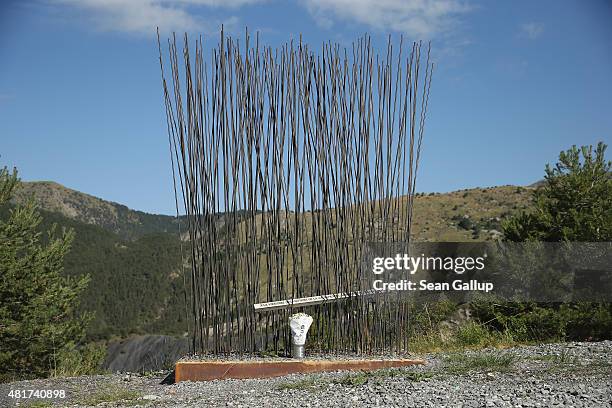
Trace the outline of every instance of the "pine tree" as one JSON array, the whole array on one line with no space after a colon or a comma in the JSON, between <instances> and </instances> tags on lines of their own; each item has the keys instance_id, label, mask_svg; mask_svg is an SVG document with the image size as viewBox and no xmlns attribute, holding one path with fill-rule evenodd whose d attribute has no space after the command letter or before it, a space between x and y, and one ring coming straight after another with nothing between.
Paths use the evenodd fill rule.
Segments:
<instances>
[{"instance_id":1,"label":"pine tree","mask_svg":"<svg viewBox=\"0 0 612 408\"><path fill-rule=\"evenodd\" d=\"M508 219L503 226L506 240L518 242L533 241L556 242L612 242L612 191L611 162L605 159L606 145L601 142L596 146L573 147L560 153L558 162L554 167L547 164L544 184L533 193L533 209ZM507 302L509 303L486 306L480 318L484 321L504 327L513 326L525 333L530 333L525 340L547 340L560 337L582 341L586 339L604 340L612 338L612 303L597 303L591 302L538 304L534 303ZM533 265L539 262L534 258Z\"/></svg>"},{"instance_id":2,"label":"pine tree","mask_svg":"<svg viewBox=\"0 0 612 408\"><path fill-rule=\"evenodd\" d=\"M53 373L58 364L58 357L83 339L89 316L77 312L79 298L89 281L89 277L84 276L76 278L63 276L63 260L74 238L74 231L61 231L55 226L44 234L38 230L42 219L32 200L25 205L12 208L5 219L0 219L0 366L3 370L2 380L46 376ZM10 172L6 167L0 170L0 206L11 205L9 201L14 190L19 184L16 170Z\"/></svg>"},{"instance_id":3,"label":"pine tree","mask_svg":"<svg viewBox=\"0 0 612 408\"><path fill-rule=\"evenodd\" d=\"M504 232L506 239L517 242L530 241L558 242L563 241L586 242L603 242L612 241L612 191L611 162L605 160L606 145L600 142L594 150L592 146L584 146L579 149L575 146L559 155L559 162L553 167L546 165L545 185L534 192L534 208L532 212L523 213L509 219L504 225Z\"/></svg>"}]
</instances>

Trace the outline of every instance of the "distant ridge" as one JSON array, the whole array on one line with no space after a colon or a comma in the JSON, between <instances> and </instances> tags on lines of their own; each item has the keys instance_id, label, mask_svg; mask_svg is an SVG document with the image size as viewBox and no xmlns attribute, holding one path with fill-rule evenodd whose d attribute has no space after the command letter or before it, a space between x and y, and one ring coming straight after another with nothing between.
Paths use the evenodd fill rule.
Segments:
<instances>
[{"instance_id":1,"label":"distant ridge","mask_svg":"<svg viewBox=\"0 0 612 408\"><path fill-rule=\"evenodd\" d=\"M542 179L538 181L529 185L528 187L534 188L538 188L543 187L546 183L547 182L546 179ZM612 172L609 172L608 175L609 178L612 179Z\"/></svg>"},{"instance_id":2,"label":"distant ridge","mask_svg":"<svg viewBox=\"0 0 612 408\"><path fill-rule=\"evenodd\" d=\"M544 179L537 181L529 185L529 187L534 188L539 188L545 185L546 184L546 180Z\"/></svg>"},{"instance_id":3,"label":"distant ridge","mask_svg":"<svg viewBox=\"0 0 612 408\"><path fill-rule=\"evenodd\" d=\"M130 209L124 205L99 198L66 187L58 183L50 181L39 181L37 182L22 182L20 186L15 193L12 202L17 203L23 203L32 197L40 208L49 211L59 213L68 218L88 224L99 226L118 235L124 239L133 240L152 233L165 233L178 234L177 220L173 216L152 214Z\"/></svg>"},{"instance_id":4,"label":"distant ridge","mask_svg":"<svg viewBox=\"0 0 612 408\"><path fill-rule=\"evenodd\" d=\"M484 240L492 238L486 234L492 229L494 235L499 234L501 227L500 221L515 210L526 208L533 186L540 185L541 181L527 187L509 185L505 186L464 189L446 193L419 193L415 201L413 238L425 241L460 241L477 239ZM40 181L36 182L23 182L12 200L16 203L23 203L31 196L42 210L60 214L65 217L86 224L98 226L117 235L122 239L132 241L150 234L162 233L178 236L177 220L174 216L152 214L130 209L126 206L71 189L52 181ZM224 216L219 214L216 227L223 227ZM183 230L183 240L188 237ZM460 220L468 217L470 222Z\"/></svg>"}]
</instances>

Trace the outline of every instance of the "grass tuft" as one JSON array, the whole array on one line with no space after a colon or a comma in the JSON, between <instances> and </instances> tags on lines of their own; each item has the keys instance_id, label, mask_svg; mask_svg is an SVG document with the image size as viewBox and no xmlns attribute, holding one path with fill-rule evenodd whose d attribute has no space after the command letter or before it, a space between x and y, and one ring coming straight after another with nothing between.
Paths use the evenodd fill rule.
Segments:
<instances>
[{"instance_id":1,"label":"grass tuft","mask_svg":"<svg viewBox=\"0 0 612 408\"><path fill-rule=\"evenodd\" d=\"M337 379L324 380L319 377L308 377L294 382L281 384L276 388L279 390L309 390L326 386L332 384L341 385L347 387L358 387L370 382L377 383L386 378L398 377L407 381L414 382L422 381L432 377L434 374L427 372L420 372L406 371L399 369L392 369L383 369L372 371L361 371L347 374Z\"/></svg>"},{"instance_id":2,"label":"grass tuft","mask_svg":"<svg viewBox=\"0 0 612 408\"><path fill-rule=\"evenodd\" d=\"M561 353L553 355L552 361L554 364L563 365L573 365L577 364L578 360L577 356L574 355L569 349L564 348L559 352Z\"/></svg>"},{"instance_id":3,"label":"grass tuft","mask_svg":"<svg viewBox=\"0 0 612 408\"><path fill-rule=\"evenodd\" d=\"M472 371L484 371L488 372L501 371L508 371L513 367L517 360L516 356L510 353L500 354L483 353L483 354L468 355L464 354L452 354L444 358L444 367L446 372L453 374L463 374Z\"/></svg>"},{"instance_id":4,"label":"grass tuft","mask_svg":"<svg viewBox=\"0 0 612 408\"><path fill-rule=\"evenodd\" d=\"M362 385L369 382L378 382L383 379L396 377L412 382L422 381L432 377L433 374L428 372L416 372L390 368L392 369L384 369L372 371L364 371L357 373L350 373L338 380L333 381L334 383L350 387Z\"/></svg>"},{"instance_id":5,"label":"grass tuft","mask_svg":"<svg viewBox=\"0 0 612 408\"><path fill-rule=\"evenodd\" d=\"M48 408L53 407L53 404L49 401L33 401L35 402L26 403L25 407L26 406L28 408Z\"/></svg>"},{"instance_id":6,"label":"grass tuft","mask_svg":"<svg viewBox=\"0 0 612 408\"><path fill-rule=\"evenodd\" d=\"M436 352L459 351L469 349L478 349L490 347L497 348L504 348L511 347L517 344L511 332L509 331L502 332L490 330L484 326L475 322L470 322L449 333L441 330L430 330L424 333L414 335L411 339L410 349L415 353Z\"/></svg>"},{"instance_id":7,"label":"grass tuft","mask_svg":"<svg viewBox=\"0 0 612 408\"><path fill-rule=\"evenodd\" d=\"M119 387L108 387L85 397L81 402L84 405L92 405L94 406L103 403L112 403L121 402L125 405L138 405L138 399L142 396L141 392Z\"/></svg>"}]
</instances>

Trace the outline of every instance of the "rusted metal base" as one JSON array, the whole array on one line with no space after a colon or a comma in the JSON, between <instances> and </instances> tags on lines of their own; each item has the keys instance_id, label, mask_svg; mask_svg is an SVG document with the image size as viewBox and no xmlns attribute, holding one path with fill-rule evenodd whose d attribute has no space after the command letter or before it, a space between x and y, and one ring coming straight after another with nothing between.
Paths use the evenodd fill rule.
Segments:
<instances>
[{"instance_id":1,"label":"rusted metal base","mask_svg":"<svg viewBox=\"0 0 612 408\"><path fill-rule=\"evenodd\" d=\"M382 360L368 359L361 360L307 360L293 361L289 360L275 361L180 361L176 363L175 374L175 381L206 381L220 379L233 379L264 378L280 376L296 373L308 373L343 370L361 370L368 371L386 368L426 364L425 360L417 359L386 359Z\"/></svg>"}]
</instances>

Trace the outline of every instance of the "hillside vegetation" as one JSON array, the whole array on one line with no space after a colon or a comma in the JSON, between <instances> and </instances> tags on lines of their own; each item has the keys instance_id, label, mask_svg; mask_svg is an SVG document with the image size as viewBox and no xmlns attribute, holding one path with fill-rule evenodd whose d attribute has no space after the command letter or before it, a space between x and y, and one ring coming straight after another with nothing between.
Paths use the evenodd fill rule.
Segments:
<instances>
[{"instance_id":1,"label":"hillside vegetation","mask_svg":"<svg viewBox=\"0 0 612 408\"><path fill-rule=\"evenodd\" d=\"M149 214L132 210L123 205L107 201L49 182L29 182L16 193L15 202L24 202L32 196L40 208L44 219L41 229L46 229L53 223L76 230L76 237L73 246L65 261L65 273L72 275L90 274L91 282L84 295L83 309L95 312L95 318L89 329L89 338L95 339L139 333L180 334L186 331L183 283L183 274L176 220L170 216ZM461 241L488 240L500 236L501 221L517 210L526 208L529 204L531 188L511 186L497 187L469 189L448 193L419 194L415 201L413 239L420 241Z\"/></svg>"},{"instance_id":2,"label":"hillside vegetation","mask_svg":"<svg viewBox=\"0 0 612 408\"><path fill-rule=\"evenodd\" d=\"M74 228L75 236L71 250L64 258L64 273L74 276L88 274L92 279L82 296L82 309L95 312L95 316L89 327L89 339L96 339L138 333L160 332L180 334L185 330L182 274L180 270L180 243L175 234L163 233L149 234L132 241L125 240L117 234L95 225L90 225L64 216L58 213L40 210L43 220L38 229L46 232L54 222L64 228ZM0 209L0 217L6 218L11 207L5 206Z\"/></svg>"},{"instance_id":3,"label":"hillside vegetation","mask_svg":"<svg viewBox=\"0 0 612 408\"><path fill-rule=\"evenodd\" d=\"M502 230L501 221L509 216L514 212L527 208L530 204L532 188L511 186L467 189L446 193L439 193L421 194L417 196L414 205L413 238L418 241L459 242L475 240L483 241L499 237Z\"/></svg>"}]
</instances>

